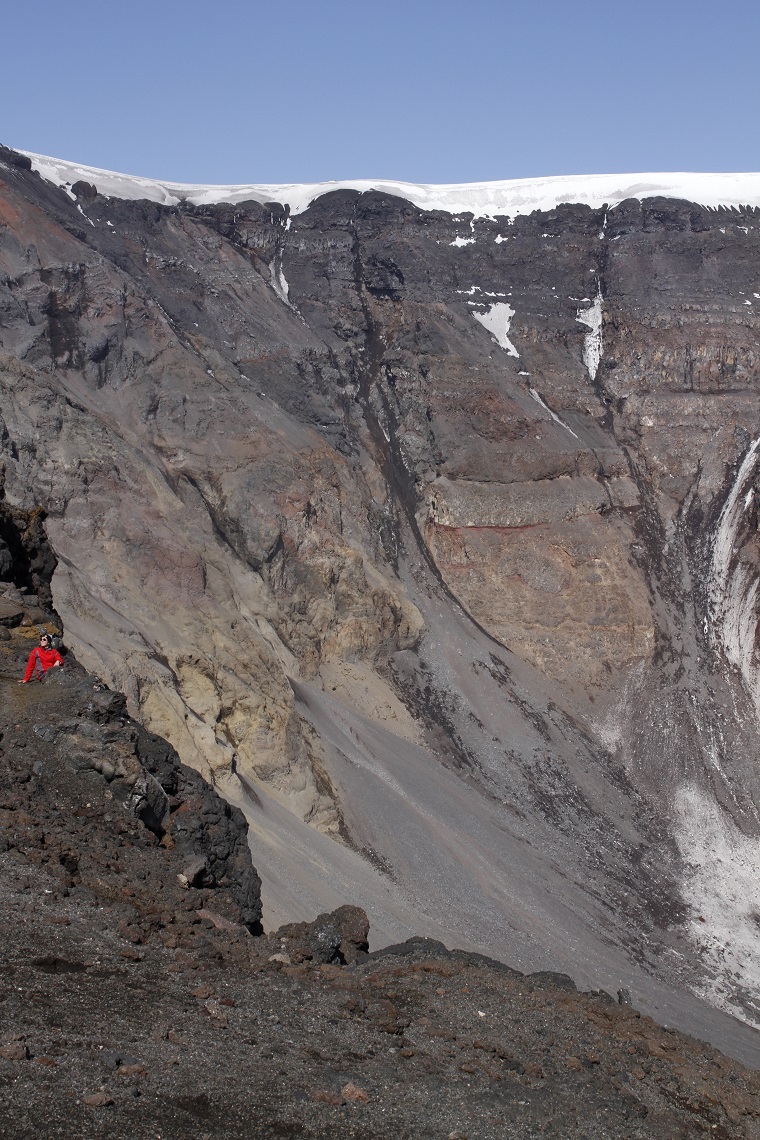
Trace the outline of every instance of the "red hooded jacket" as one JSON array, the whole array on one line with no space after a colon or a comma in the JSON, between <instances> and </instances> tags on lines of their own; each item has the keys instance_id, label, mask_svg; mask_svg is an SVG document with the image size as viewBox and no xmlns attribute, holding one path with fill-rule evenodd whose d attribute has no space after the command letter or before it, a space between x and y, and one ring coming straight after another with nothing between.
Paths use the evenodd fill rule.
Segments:
<instances>
[{"instance_id":1,"label":"red hooded jacket","mask_svg":"<svg viewBox=\"0 0 760 1140\"><path fill-rule=\"evenodd\" d=\"M24 680L26 682L30 681L35 673L39 671L37 665L38 654L39 656L39 663L42 669L43 673L56 664L63 665L63 659L57 649L51 647L46 649L41 646L37 646L31 653L29 657Z\"/></svg>"}]
</instances>

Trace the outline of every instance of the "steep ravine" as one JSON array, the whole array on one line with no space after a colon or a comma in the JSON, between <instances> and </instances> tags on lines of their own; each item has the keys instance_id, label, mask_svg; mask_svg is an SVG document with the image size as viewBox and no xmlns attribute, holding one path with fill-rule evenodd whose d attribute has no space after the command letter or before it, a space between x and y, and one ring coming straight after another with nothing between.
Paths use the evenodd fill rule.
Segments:
<instances>
[{"instance_id":1,"label":"steep ravine","mask_svg":"<svg viewBox=\"0 0 760 1140\"><path fill-rule=\"evenodd\" d=\"M756 572L753 442L760 434L756 340L757 210L711 209L666 199L628 200L609 209L570 205L509 220L429 212L384 192L326 192L297 215L276 204L168 205L59 189L5 150L0 153L0 436L8 499L26 509L42 504L59 563L52 590L72 645L85 665L128 695L129 709L248 812L266 906L283 918L309 916L343 880L389 939L425 931L528 968L561 968L592 986L629 987L643 1006L750 1055L753 1037L709 1006L756 1020L757 710L753 703ZM296 888L292 851L304 852L316 827L314 862Z\"/></svg>"}]
</instances>

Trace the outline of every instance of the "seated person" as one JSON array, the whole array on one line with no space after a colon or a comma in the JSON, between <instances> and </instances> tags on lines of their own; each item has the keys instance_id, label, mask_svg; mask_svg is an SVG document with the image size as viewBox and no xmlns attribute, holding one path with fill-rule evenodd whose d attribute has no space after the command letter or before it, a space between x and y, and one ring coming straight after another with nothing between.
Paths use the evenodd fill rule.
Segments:
<instances>
[{"instance_id":1,"label":"seated person","mask_svg":"<svg viewBox=\"0 0 760 1140\"><path fill-rule=\"evenodd\" d=\"M63 659L57 649L52 646L50 635L43 634L40 639L40 645L31 651L29 656L25 676L19 683L28 683L35 675L41 681L45 672L50 668L64 665Z\"/></svg>"}]
</instances>

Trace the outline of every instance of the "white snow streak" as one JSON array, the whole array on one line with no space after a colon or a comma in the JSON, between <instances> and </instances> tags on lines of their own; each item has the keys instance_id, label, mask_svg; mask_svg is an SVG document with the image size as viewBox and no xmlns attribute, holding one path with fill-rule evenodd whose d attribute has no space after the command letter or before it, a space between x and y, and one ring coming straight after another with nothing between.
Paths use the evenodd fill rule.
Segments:
<instances>
[{"instance_id":1,"label":"white snow streak","mask_svg":"<svg viewBox=\"0 0 760 1140\"><path fill-rule=\"evenodd\" d=\"M534 388L530 387L529 390L531 396L541 407L545 409L553 420L577 439L579 438L575 432L559 417L549 408L539 394Z\"/></svg>"},{"instance_id":2,"label":"white snow streak","mask_svg":"<svg viewBox=\"0 0 760 1140\"><path fill-rule=\"evenodd\" d=\"M281 254L277 253L269 264L270 276L270 283L275 292L285 304L292 308L293 307L289 299L289 287L282 270L281 258Z\"/></svg>"},{"instance_id":3,"label":"white snow streak","mask_svg":"<svg viewBox=\"0 0 760 1140\"><path fill-rule=\"evenodd\" d=\"M460 295L473 296L477 292L482 292L485 297L500 298L510 296L507 293L494 291L485 291L481 289L481 287L473 285L468 289L457 289L456 293ZM481 302L471 302L474 303L483 303Z\"/></svg>"},{"instance_id":4,"label":"white snow streak","mask_svg":"<svg viewBox=\"0 0 760 1140\"><path fill-rule=\"evenodd\" d=\"M77 210L89 223L95 229L95 223L93 223L91 219L85 214L80 204L77 202Z\"/></svg>"},{"instance_id":5,"label":"white snow streak","mask_svg":"<svg viewBox=\"0 0 760 1140\"><path fill-rule=\"evenodd\" d=\"M711 614L713 643L721 645L729 662L738 669L760 715L760 670L755 659L754 648L758 623L757 606L760 579L750 563L736 560L746 513L754 503L754 485L760 442L759 438L753 442L744 459L722 510L715 533L708 589Z\"/></svg>"},{"instance_id":6,"label":"white snow streak","mask_svg":"<svg viewBox=\"0 0 760 1140\"><path fill-rule=\"evenodd\" d=\"M602 355L602 302L601 287L596 297L589 308L577 310L576 320L589 329L584 341L583 360L592 383L594 381Z\"/></svg>"},{"instance_id":7,"label":"white snow streak","mask_svg":"<svg viewBox=\"0 0 760 1140\"><path fill-rule=\"evenodd\" d=\"M184 200L197 205L226 202L234 204L248 200L289 204L291 215L298 215L320 195L339 189L354 189L360 192L375 190L399 196L426 210L439 210L454 214L472 214L474 218L527 215L536 210L549 211L564 203L581 203L597 209L606 204L612 207L627 199L642 199L658 196L683 199L709 207L728 206L760 206L760 174L660 173L551 177L465 184L427 185L377 179L365 179L308 184L250 185L227 186L183 184L130 176L23 151L32 161L33 168L44 178L69 191L72 184L80 179L94 184L102 195L131 200L145 199L170 206Z\"/></svg>"},{"instance_id":8,"label":"white snow streak","mask_svg":"<svg viewBox=\"0 0 760 1140\"><path fill-rule=\"evenodd\" d=\"M498 302L491 305L489 309L484 313L473 312L472 316L488 330L498 345L513 357L520 357L518 352L508 336L512 317L515 315L515 311L507 302Z\"/></svg>"}]
</instances>

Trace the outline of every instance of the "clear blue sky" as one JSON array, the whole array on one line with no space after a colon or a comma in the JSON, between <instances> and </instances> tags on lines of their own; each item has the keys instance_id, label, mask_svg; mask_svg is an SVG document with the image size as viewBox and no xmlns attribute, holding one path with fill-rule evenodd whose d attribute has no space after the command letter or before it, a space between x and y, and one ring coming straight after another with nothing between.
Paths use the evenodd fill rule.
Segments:
<instances>
[{"instance_id":1,"label":"clear blue sky","mask_svg":"<svg viewBox=\"0 0 760 1140\"><path fill-rule=\"evenodd\" d=\"M756 0L652 0L561 3L556 0L438 0L289 0L223 0L202 4L194 0L77 0L74 4L39 0L34 4L6 4L3 14L3 98L0 110L0 142L94 166L178 181L262 183L376 177L423 182L461 182L557 174L651 171L760 171L760 3Z\"/></svg>"}]
</instances>

